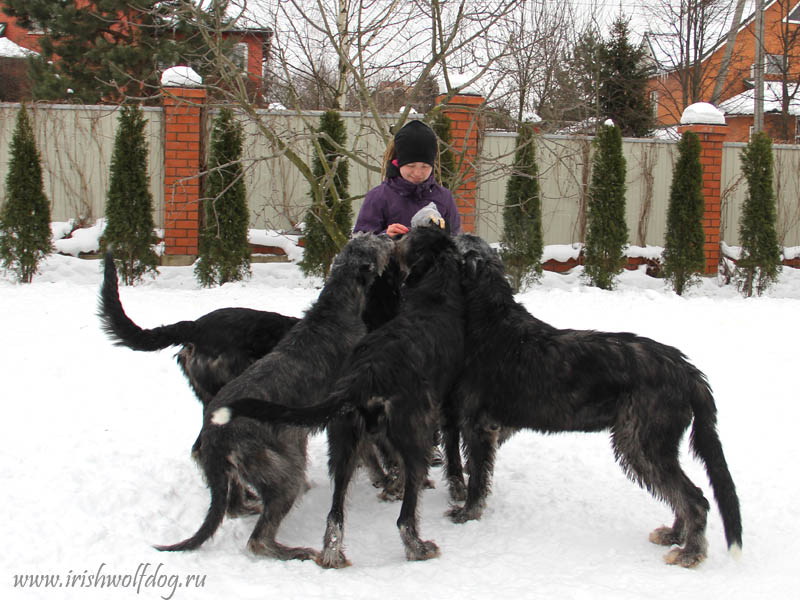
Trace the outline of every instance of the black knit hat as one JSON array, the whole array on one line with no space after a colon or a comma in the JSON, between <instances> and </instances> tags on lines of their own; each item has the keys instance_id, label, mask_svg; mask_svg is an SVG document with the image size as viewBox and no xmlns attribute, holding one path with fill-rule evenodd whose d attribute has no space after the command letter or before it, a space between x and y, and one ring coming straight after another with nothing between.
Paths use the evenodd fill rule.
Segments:
<instances>
[{"instance_id":1,"label":"black knit hat","mask_svg":"<svg viewBox=\"0 0 800 600\"><path fill-rule=\"evenodd\" d=\"M411 120L401 128L394 138L395 146L395 153L398 167L411 163L420 162L434 166L438 150L437 136L431 128L419 120Z\"/></svg>"}]
</instances>

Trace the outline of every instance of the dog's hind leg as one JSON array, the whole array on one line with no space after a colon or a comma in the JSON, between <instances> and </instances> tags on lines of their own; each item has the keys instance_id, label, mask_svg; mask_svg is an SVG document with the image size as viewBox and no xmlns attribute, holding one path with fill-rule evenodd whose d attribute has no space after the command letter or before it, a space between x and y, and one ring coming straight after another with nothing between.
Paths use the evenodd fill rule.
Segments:
<instances>
[{"instance_id":1,"label":"dog's hind leg","mask_svg":"<svg viewBox=\"0 0 800 600\"><path fill-rule=\"evenodd\" d=\"M455 523L463 523L467 521L480 519L486 504L486 498L489 492L493 470L499 432L499 427L492 425L479 423L474 426L463 431L465 445L467 456L467 470L469 477L466 503L461 507L455 506L448 511L447 516Z\"/></svg>"},{"instance_id":2,"label":"dog's hind leg","mask_svg":"<svg viewBox=\"0 0 800 600\"><path fill-rule=\"evenodd\" d=\"M427 470L427 460L426 456L430 448L421 444L418 448L397 448L403 457L405 477L405 482L402 505L397 524L408 560L426 560L439 556L439 547L432 541L419 538L417 507L420 492L426 478Z\"/></svg>"},{"instance_id":3,"label":"dog's hind leg","mask_svg":"<svg viewBox=\"0 0 800 600\"><path fill-rule=\"evenodd\" d=\"M466 499L466 486L464 482L463 467L460 450L460 433L457 427L445 425L442 429L444 447L445 449L445 468L451 502L464 502Z\"/></svg>"},{"instance_id":4,"label":"dog's hind leg","mask_svg":"<svg viewBox=\"0 0 800 600\"><path fill-rule=\"evenodd\" d=\"M652 532L649 538L651 542L662 545L683 544L669 552L664 558L667 563L690 568L699 565L707 556L707 544L705 533L709 504L699 488L694 485L680 467L678 456L679 433L676 427L671 431L651 431L643 438L641 432L634 438L619 430L615 431L612 440L615 453L620 463L630 476L658 499L666 501L674 511L675 519L672 527L661 527ZM648 443L641 445L633 439L648 439Z\"/></svg>"},{"instance_id":5,"label":"dog's hind leg","mask_svg":"<svg viewBox=\"0 0 800 600\"><path fill-rule=\"evenodd\" d=\"M298 489L288 490L279 490L271 489L266 485L262 485L259 490L262 498L263 509L254 529L248 542L248 549L255 554L283 560L317 560L319 553L314 549L303 547L289 547L278 543L275 539L279 527L284 518L291 508L299 491Z\"/></svg>"},{"instance_id":6,"label":"dog's hind leg","mask_svg":"<svg viewBox=\"0 0 800 600\"><path fill-rule=\"evenodd\" d=\"M329 470L333 479L334 487L331 508L327 517L326 528L323 540L323 549L316 563L325 568L340 568L351 566L343 551L344 519L344 503L349 485L358 462L359 428L350 418L346 417L332 422L328 426L329 450Z\"/></svg>"}]
</instances>

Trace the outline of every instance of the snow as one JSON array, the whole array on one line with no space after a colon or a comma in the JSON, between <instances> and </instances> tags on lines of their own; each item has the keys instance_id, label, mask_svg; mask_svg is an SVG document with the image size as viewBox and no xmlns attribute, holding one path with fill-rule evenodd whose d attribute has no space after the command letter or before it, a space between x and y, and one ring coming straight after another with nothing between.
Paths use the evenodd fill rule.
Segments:
<instances>
[{"instance_id":1,"label":"snow","mask_svg":"<svg viewBox=\"0 0 800 600\"><path fill-rule=\"evenodd\" d=\"M0 57L7 58L24 58L32 55L36 55L37 53L31 50L17 44L11 40L5 37L0 37Z\"/></svg>"},{"instance_id":2,"label":"snow","mask_svg":"<svg viewBox=\"0 0 800 600\"><path fill-rule=\"evenodd\" d=\"M173 350L145 354L113 346L101 331L95 314L102 262L52 254L29 286L14 283L9 274L0 273L0 331L4 332L0 355L5 380L0 457L3 491L0 503L5 518L2 551L2 597L15 599L156 598L192 599L239 598L435 598L440 600L490 598L639 599L797 598L800 521L796 517L796 499L800 497L797 382L800 293L800 270L786 269L766 297L746 299L710 277L680 298L642 270L624 272L614 293L584 286L579 267L564 275L544 272L541 283L517 297L533 314L557 326L635 332L681 348L707 375L717 398L720 437L742 504L745 549L739 562L727 554L720 520L702 465L683 449L683 466L712 504L708 525L709 557L697 570L687 570L663 564L665 550L646 541L649 531L672 520L668 508L628 481L614 461L606 434L516 435L499 450L492 494L482 520L457 526L443 516L449 502L440 467L430 471L437 488L423 492L420 506L421 534L439 544L442 556L426 562L407 563L395 525L400 505L381 503L362 472L355 479L348 495L345 538L351 568L327 572L311 562L282 562L254 557L244 549L255 518L226 520L211 540L196 552L167 554L154 551L152 544L177 542L195 531L208 507L208 493L188 453L201 423L200 408L173 359ZM193 277L192 267L161 267L158 278L120 290L125 311L143 327L196 318L219 307L242 306L299 316L318 296L320 280L303 278L295 263L257 263L251 280L203 290ZM309 478L312 487L283 523L277 539L285 543L320 548L330 497L324 434L311 437ZM63 588L34 590L14 588L15 575L60 575ZM95 588L97 576L126 575L114 589Z\"/></svg>"},{"instance_id":3,"label":"snow","mask_svg":"<svg viewBox=\"0 0 800 600\"><path fill-rule=\"evenodd\" d=\"M161 85L164 87L199 87L203 85L202 77L190 67L186 66L174 66L164 71L161 78Z\"/></svg>"},{"instance_id":4,"label":"snow","mask_svg":"<svg viewBox=\"0 0 800 600\"><path fill-rule=\"evenodd\" d=\"M724 113L712 104L704 102L699 102L688 106L683 112L680 123L683 124L702 124L725 125Z\"/></svg>"},{"instance_id":5,"label":"snow","mask_svg":"<svg viewBox=\"0 0 800 600\"><path fill-rule=\"evenodd\" d=\"M609 118L604 121L603 125L609 127L614 127L615 125L613 120Z\"/></svg>"},{"instance_id":6,"label":"snow","mask_svg":"<svg viewBox=\"0 0 800 600\"><path fill-rule=\"evenodd\" d=\"M755 89L750 89L720 103L720 110L730 115L753 115L755 104ZM782 81L765 81L763 97L764 104L763 109L764 113L780 113L782 109ZM790 115L800 116L800 98L797 97L798 83L788 83L790 99L788 109Z\"/></svg>"}]
</instances>

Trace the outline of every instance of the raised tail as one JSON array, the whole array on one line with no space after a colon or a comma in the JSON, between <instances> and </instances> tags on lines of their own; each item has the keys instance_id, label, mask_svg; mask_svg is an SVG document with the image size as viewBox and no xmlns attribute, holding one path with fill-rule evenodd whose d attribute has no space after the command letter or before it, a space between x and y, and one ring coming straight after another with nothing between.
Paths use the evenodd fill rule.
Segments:
<instances>
[{"instance_id":1,"label":"raised tail","mask_svg":"<svg viewBox=\"0 0 800 600\"><path fill-rule=\"evenodd\" d=\"M694 414L694 422L690 442L693 451L704 463L721 516L729 552L736 554L742 551L742 527L739 501L733 480L728 468L716 427L716 409L712 393L706 382L698 383L698 392L690 400Z\"/></svg>"},{"instance_id":2,"label":"raised tail","mask_svg":"<svg viewBox=\"0 0 800 600\"><path fill-rule=\"evenodd\" d=\"M227 461L222 452L216 451L215 444L205 443L202 448L201 457L211 497L210 505L204 521L194 535L174 545L160 545L154 547L160 551L179 551L194 550L198 548L214 534L223 521L228 506L229 484L230 478L227 469Z\"/></svg>"},{"instance_id":3,"label":"raised tail","mask_svg":"<svg viewBox=\"0 0 800 600\"><path fill-rule=\"evenodd\" d=\"M105 256L104 263L104 278L99 297L98 312L102 328L108 336L114 340L114 344L124 346L139 351L153 351L163 349L170 346L188 343L192 332L193 321L184 321L173 324L152 329L142 329L127 316L122 306L119 295L117 272L112 253L108 251Z\"/></svg>"}]
</instances>

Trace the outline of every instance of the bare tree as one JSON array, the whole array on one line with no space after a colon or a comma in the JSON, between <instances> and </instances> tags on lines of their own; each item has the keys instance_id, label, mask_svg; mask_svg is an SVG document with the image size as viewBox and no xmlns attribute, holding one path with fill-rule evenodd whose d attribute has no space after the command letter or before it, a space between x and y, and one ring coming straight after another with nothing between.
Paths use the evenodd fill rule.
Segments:
<instances>
[{"instance_id":1,"label":"bare tree","mask_svg":"<svg viewBox=\"0 0 800 600\"><path fill-rule=\"evenodd\" d=\"M498 99L498 103L506 108L516 121L521 122L527 114L540 112L543 106L553 106L558 87L558 76L562 61L575 39L576 16L572 3L555 0L539 0L523 4L515 11L515 17L507 22L505 37L507 41L507 53L496 62L493 74L502 84L503 97Z\"/></svg>"},{"instance_id":2,"label":"bare tree","mask_svg":"<svg viewBox=\"0 0 800 600\"><path fill-rule=\"evenodd\" d=\"M307 113L308 107L358 111L362 116L355 133L348 135L348 147L336 149L343 157L376 173L380 172L382 151L367 153L358 146L365 134L376 135L385 147L391 138L391 128L403 125L414 102L430 93L431 77L439 78L446 99L470 86L481 84L495 63L507 51L500 33L522 0L282 0L275 2L252 0L230 0L223 3L228 20L232 13L256 14L275 31L266 92L266 102L276 101L295 113L305 125L291 135L277 129L275 122L258 110L236 76L220 83L218 91L226 103L235 105L271 145L272 156L282 156L294 166L309 185L312 202L322 198L326 191L335 195L330 174L320 179L313 175L303 144L321 153L315 127L317 116ZM387 114L381 111L373 93L379 82L387 80L387 74L398 81L408 82L407 96L409 101L402 114ZM220 19L215 23L205 19L203 35L210 41L224 33L228 21ZM229 59L222 52L211 54L219 72L235 74L235 69L226 69ZM348 232L336 231L333 223L324 223L331 237L343 246ZM180 2L182 11L197 11L196 3ZM491 83L485 93L492 94Z\"/></svg>"},{"instance_id":3,"label":"bare tree","mask_svg":"<svg viewBox=\"0 0 800 600\"><path fill-rule=\"evenodd\" d=\"M677 120L685 107L691 104L708 99L717 80L718 69L708 61L704 62L709 53L728 36L726 26L730 21L735 7L730 0L651 0L647 7L650 30L647 34L647 39L660 72L666 76L665 80L676 85L664 84L658 87L662 105L673 106L677 114L671 115ZM725 96L724 85L718 92L720 98Z\"/></svg>"},{"instance_id":4,"label":"bare tree","mask_svg":"<svg viewBox=\"0 0 800 600\"><path fill-rule=\"evenodd\" d=\"M795 22L790 22L789 17L791 11L797 7L796 0L776 0L779 12L775 25L778 42L778 47L770 66L778 72L778 78L780 82L781 102L781 119L778 131L772 132L775 138L783 141L792 142L793 121L797 117L790 113L790 105L798 96L800 89L800 26Z\"/></svg>"}]
</instances>

